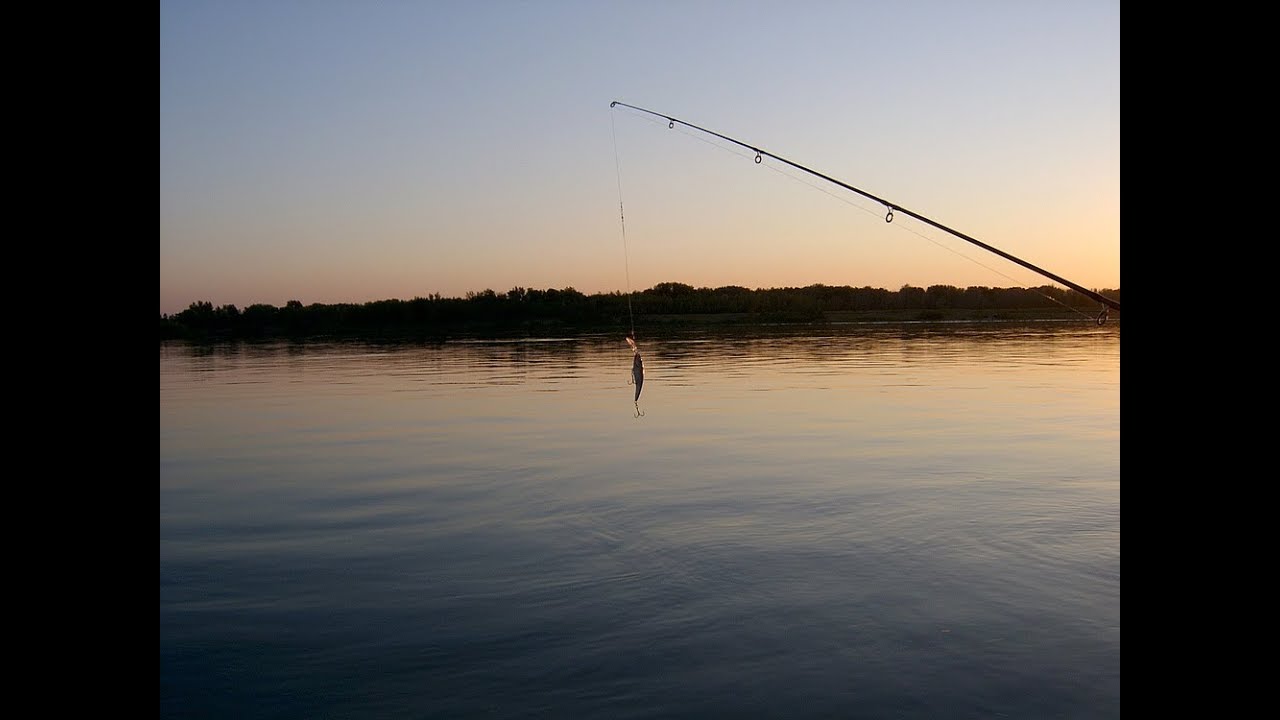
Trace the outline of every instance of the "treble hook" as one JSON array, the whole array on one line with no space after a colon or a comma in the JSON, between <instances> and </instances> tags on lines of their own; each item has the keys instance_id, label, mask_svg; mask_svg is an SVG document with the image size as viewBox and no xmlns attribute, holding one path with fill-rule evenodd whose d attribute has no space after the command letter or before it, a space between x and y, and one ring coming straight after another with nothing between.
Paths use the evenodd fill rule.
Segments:
<instances>
[{"instance_id":1,"label":"treble hook","mask_svg":"<svg viewBox=\"0 0 1280 720\"><path fill-rule=\"evenodd\" d=\"M1110 308L1104 305L1101 310L1095 321L1098 326L1104 325L1107 320L1109 316L1109 312Z\"/></svg>"},{"instance_id":2,"label":"treble hook","mask_svg":"<svg viewBox=\"0 0 1280 720\"><path fill-rule=\"evenodd\" d=\"M645 413L638 408L638 401L635 405L635 414L633 417L637 418L644 417Z\"/></svg>"}]
</instances>

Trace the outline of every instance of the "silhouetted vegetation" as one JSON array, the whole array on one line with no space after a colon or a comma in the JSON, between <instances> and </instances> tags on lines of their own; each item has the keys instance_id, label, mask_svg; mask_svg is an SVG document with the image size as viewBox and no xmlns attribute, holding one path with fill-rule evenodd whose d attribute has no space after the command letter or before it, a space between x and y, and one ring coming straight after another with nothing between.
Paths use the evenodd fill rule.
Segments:
<instances>
[{"instance_id":1,"label":"silhouetted vegetation","mask_svg":"<svg viewBox=\"0 0 1280 720\"><path fill-rule=\"evenodd\" d=\"M383 336L437 338L453 335L506 335L525 332L575 332L629 329L628 295L621 292L586 295L572 288L539 290L516 287L500 295L489 289L452 299L433 294L408 300L390 299L359 304L305 305L293 299L281 307L258 303L241 310L233 305L215 307L209 302L195 302L185 311L160 317L160 338L253 338L331 336ZM636 323L808 323L865 320L977 320L1068 317L1098 313L1098 303L1074 291L1047 286L1031 288L956 287L942 284L923 288L906 285L896 291L869 287L813 285L801 288L749 289L737 286L698 288L678 282L664 282L629 297ZM1098 292L1119 302L1120 290L1106 289Z\"/></svg>"}]
</instances>

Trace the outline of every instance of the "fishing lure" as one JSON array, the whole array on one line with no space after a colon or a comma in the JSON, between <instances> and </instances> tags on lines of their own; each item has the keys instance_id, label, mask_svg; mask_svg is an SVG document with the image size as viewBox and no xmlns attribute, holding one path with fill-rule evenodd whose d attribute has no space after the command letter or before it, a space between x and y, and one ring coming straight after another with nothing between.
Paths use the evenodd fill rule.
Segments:
<instances>
[{"instance_id":1,"label":"fishing lure","mask_svg":"<svg viewBox=\"0 0 1280 720\"><path fill-rule=\"evenodd\" d=\"M635 394L633 400L635 404L636 416L640 417L645 414L638 408L638 399L641 393L644 380L644 367L641 354L632 336L626 336L626 342L633 351L633 362L631 370L631 377L627 384L635 384Z\"/></svg>"}]
</instances>

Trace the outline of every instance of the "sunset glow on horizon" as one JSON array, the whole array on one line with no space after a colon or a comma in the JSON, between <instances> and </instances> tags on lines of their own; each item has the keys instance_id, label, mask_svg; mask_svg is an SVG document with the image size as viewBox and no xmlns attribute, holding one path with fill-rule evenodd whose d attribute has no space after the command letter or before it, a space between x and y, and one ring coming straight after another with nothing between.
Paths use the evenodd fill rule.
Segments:
<instances>
[{"instance_id":1,"label":"sunset glow on horizon","mask_svg":"<svg viewBox=\"0 0 1280 720\"><path fill-rule=\"evenodd\" d=\"M1120 287L1120 26L1118 1L1021 5L999 2L819 3L790 7L764 2L612 3L269 3L162 0L160 15L160 312L172 315L201 300L218 305L349 303L525 288L573 288L585 293L643 290L666 281L701 287L910 286L1041 286L1050 280L900 213L889 224L877 203L706 135L610 103L615 100L653 110L751 144L877 195L1094 290Z\"/></svg>"}]
</instances>

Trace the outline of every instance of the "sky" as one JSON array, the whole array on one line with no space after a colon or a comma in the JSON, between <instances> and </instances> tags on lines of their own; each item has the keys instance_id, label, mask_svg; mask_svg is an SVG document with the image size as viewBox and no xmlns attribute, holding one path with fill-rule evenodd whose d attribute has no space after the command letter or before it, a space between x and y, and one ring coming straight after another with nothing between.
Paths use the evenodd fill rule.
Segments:
<instances>
[{"instance_id":1,"label":"sky","mask_svg":"<svg viewBox=\"0 0 1280 720\"><path fill-rule=\"evenodd\" d=\"M734 138L878 196L1091 289L1120 288L1120 17L1118 0L808 0L765 2L754 0L536 0L162 0L160 4L160 312L172 315L199 301L220 305L348 303L528 288L574 288L583 293L640 291L662 282L758 288L813 285L1006 287L1054 284L1044 277L899 213L887 224L884 206L777 162L697 131L609 103L631 104Z\"/></svg>"}]
</instances>

